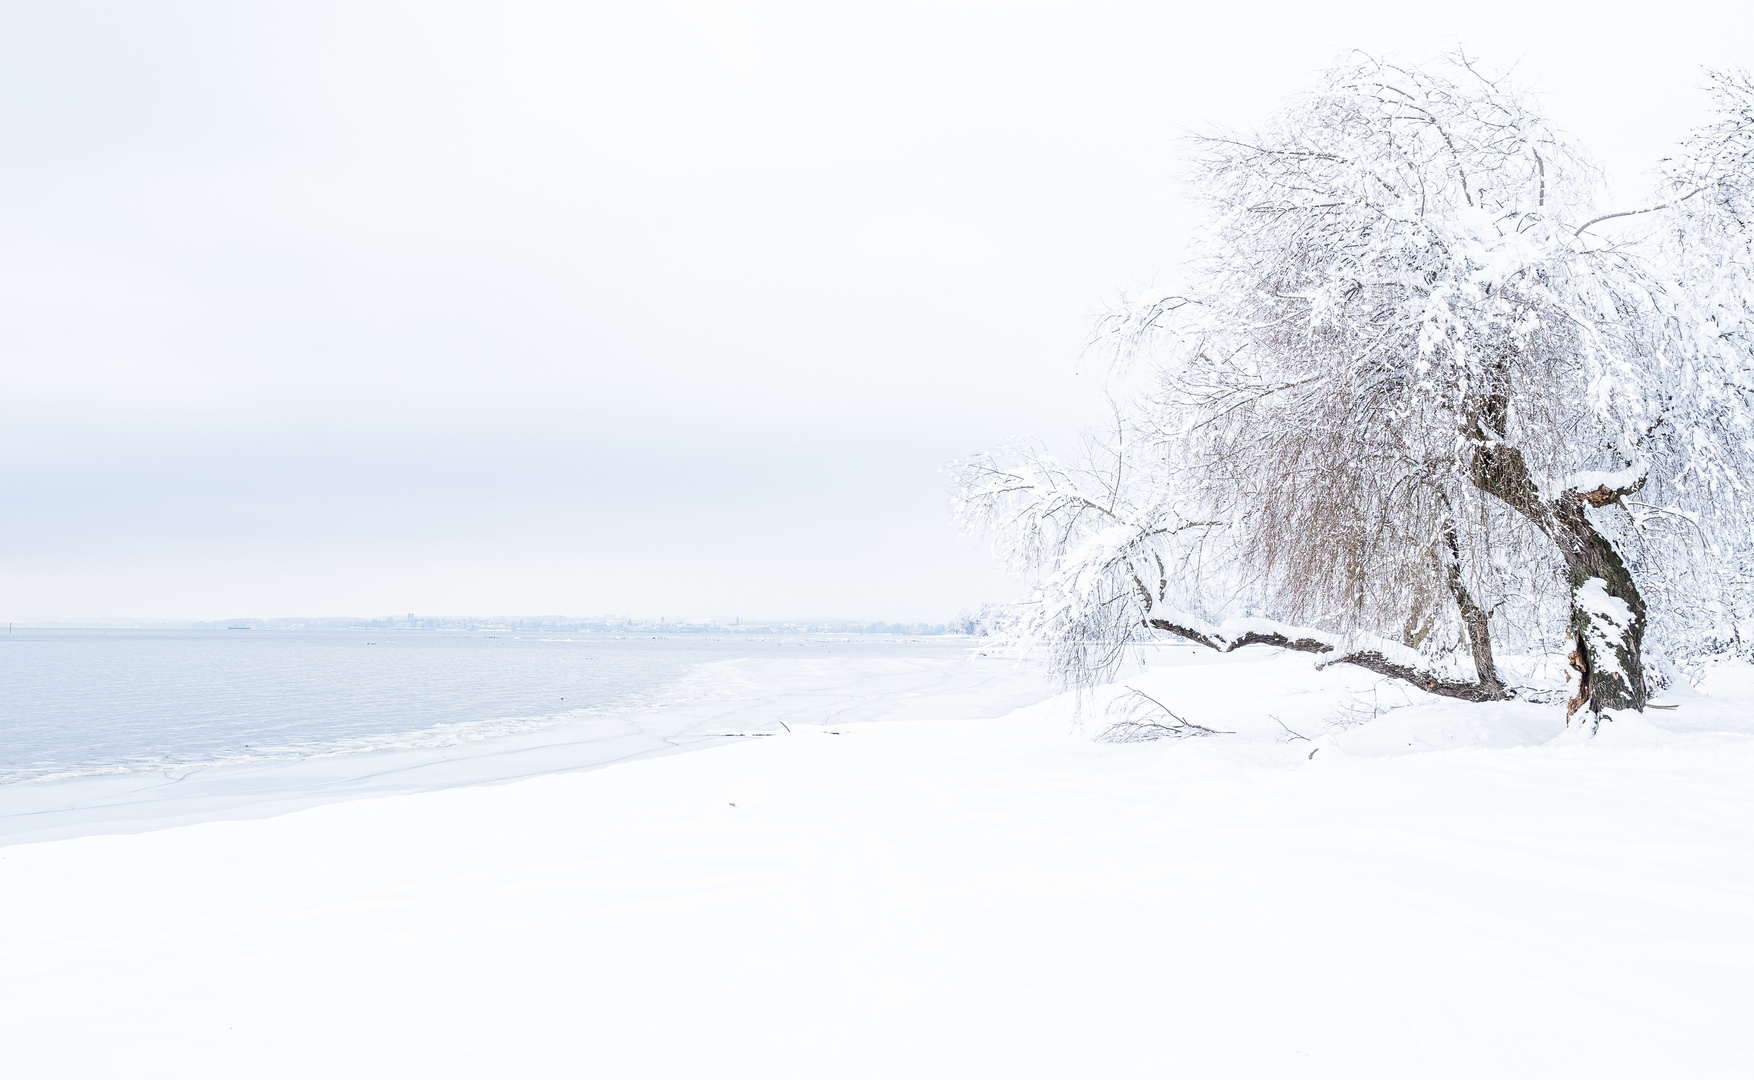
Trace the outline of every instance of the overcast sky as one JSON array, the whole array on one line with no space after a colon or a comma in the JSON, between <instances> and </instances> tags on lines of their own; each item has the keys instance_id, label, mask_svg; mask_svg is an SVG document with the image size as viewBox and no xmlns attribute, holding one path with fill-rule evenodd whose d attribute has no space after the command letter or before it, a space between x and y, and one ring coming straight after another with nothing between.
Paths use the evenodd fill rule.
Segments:
<instances>
[{"instance_id":1,"label":"overcast sky","mask_svg":"<svg viewBox=\"0 0 1754 1080\"><path fill-rule=\"evenodd\" d=\"M1458 44L1537 88L1555 119L1603 162L1628 206L1640 201L1648 168L1703 112L1700 69L1754 59L1754 21L1740 3L1630 8L1595 4L980 4L80 3L0 4L0 618L549 613L941 620L1012 587L946 516L942 463L1021 434L1062 442L1096 415L1101 372L1078 363L1091 314L1171 271L1189 216L1176 182L1185 129L1250 125L1351 46L1416 59Z\"/></svg>"}]
</instances>

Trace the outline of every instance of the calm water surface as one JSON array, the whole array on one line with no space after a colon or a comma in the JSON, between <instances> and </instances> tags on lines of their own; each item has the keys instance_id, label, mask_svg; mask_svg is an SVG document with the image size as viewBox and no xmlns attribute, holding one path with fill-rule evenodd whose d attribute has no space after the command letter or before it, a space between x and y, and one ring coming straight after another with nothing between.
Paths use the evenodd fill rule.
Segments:
<instances>
[{"instance_id":1,"label":"calm water surface","mask_svg":"<svg viewBox=\"0 0 1754 1080\"><path fill-rule=\"evenodd\" d=\"M467 741L659 703L682 704L713 691L710 679L689 678L712 660L790 655L966 654L967 641L857 636L666 635L661 637L497 631L352 631L20 630L0 635L0 783L39 778Z\"/></svg>"}]
</instances>

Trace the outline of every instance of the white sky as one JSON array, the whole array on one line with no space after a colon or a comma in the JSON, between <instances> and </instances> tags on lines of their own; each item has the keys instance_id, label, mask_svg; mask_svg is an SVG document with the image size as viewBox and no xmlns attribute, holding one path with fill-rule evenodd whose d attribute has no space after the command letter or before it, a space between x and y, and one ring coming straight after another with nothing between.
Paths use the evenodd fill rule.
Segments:
<instances>
[{"instance_id":1,"label":"white sky","mask_svg":"<svg viewBox=\"0 0 1754 1080\"><path fill-rule=\"evenodd\" d=\"M1080 373L1079 348L1092 312L1171 269L1188 217L1175 181L1183 129L1250 125L1350 46L1416 59L1455 45L1519 73L1637 203L1646 170L1703 112L1700 67L1750 63L1754 21L1740 4L1257 4L390 4L4 3L0 17L0 617L551 613L939 620L1011 589L976 542L951 528L939 468L946 460L1028 433L1059 442L1096 414L1100 371Z\"/></svg>"}]
</instances>

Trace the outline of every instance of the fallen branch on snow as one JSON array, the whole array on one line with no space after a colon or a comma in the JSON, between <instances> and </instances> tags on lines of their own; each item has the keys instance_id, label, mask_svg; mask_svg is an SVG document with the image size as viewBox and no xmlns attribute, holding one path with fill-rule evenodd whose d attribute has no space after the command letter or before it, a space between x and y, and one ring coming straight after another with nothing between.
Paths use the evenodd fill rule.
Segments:
<instances>
[{"instance_id":1,"label":"fallen branch on snow","mask_svg":"<svg viewBox=\"0 0 1754 1080\"><path fill-rule=\"evenodd\" d=\"M1153 741L1164 738L1187 738L1235 733L1215 729L1186 720L1152 697L1137 689L1128 686L1129 695L1110 704L1108 711L1112 714L1117 708L1126 714L1125 718L1112 724L1099 735L1096 741L1110 743L1133 743ZM1171 719L1171 723L1165 723L1156 717L1158 713Z\"/></svg>"}]
</instances>

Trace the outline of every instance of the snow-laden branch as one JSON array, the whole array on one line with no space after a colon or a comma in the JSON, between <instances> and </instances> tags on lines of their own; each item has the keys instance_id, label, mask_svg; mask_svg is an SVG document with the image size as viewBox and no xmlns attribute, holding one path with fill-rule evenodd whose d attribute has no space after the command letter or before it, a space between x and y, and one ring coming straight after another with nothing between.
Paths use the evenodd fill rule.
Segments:
<instances>
[{"instance_id":1,"label":"snow-laden branch","mask_svg":"<svg viewBox=\"0 0 1754 1080\"><path fill-rule=\"evenodd\" d=\"M1452 679L1431 668L1415 650L1381 640L1369 643L1372 647L1360 648L1358 641L1344 642L1332 634L1260 618L1230 619L1215 627L1183 614L1146 619L1146 626L1225 653L1253 645L1264 645L1294 651L1324 654L1317 662L1318 668L1345 663L1409 683L1430 693L1474 701L1497 700L1506 696L1502 687L1482 679L1468 680Z\"/></svg>"}]
</instances>

